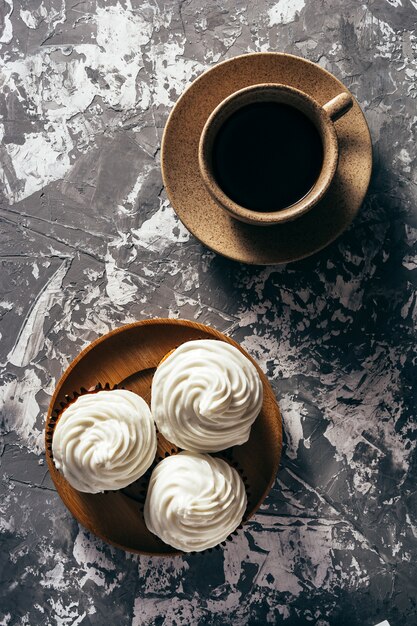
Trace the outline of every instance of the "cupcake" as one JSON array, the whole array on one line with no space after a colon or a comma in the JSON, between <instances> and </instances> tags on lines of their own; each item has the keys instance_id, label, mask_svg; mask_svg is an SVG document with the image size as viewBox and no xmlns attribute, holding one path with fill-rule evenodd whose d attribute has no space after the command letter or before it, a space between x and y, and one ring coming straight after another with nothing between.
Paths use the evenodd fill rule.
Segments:
<instances>
[{"instance_id":1,"label":"cupcake","mask_svg":"<svg viewBox=\"0 0 417 626\"><path fill-rule=\"evenodd\" d=\"M171 442L183 449L196 452L214 452L245 443L249 438L251 427L261 409L263 400L263 387L257 370L250 360L231 344L216 340L196 340L184 343L165 357L158 366L153 379L152 388L151 411L160 432Z\"/></svg>"},{"instance_id":2,"label":"cupcake","mask_svg":"<svg viewBox=\"0 0 417 626\"><path fill-rule=\"evenodd\" d=\"M115 389L83 394L63 410L55 427L52 442L52 455L55 466L72 486L80 492L93 493L124 488L141 477L153 462L157 447L156 428L148 406L142 398L131 391L120 389Z\"/></svg>"},{"instance_id":3,"label":"cupcake","mask_svg":"<svg viewBox=\"0 0 417 626\"><path fill-rule=\"evenodd\" d=\"M244 484L238 473L223 460L202 454L185 451L162 460L153 470L150 480L144 510L144 517L147 528L170 546L185 552L203 551L224 541L241 524L247 504L247 499Z\"/></svg>"}]
</instances>

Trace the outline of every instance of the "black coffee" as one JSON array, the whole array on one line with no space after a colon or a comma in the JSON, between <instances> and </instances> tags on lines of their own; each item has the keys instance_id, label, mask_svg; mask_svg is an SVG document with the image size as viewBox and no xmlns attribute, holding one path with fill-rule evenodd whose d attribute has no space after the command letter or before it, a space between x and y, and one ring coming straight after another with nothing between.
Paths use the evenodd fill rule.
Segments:
<instances>
[{"instance_id":1,"label":"black coffee","mask_svg":"<svg viewBox=\"0 0 417 626\"><path fill-rule=\"evenodd\" d=\"M323 159L323 149L320 136L315 126L303 113L288 105L272 102L257 102L243 107L231 115L221 127L214 141L213 150L213 171L215 179L226 195L238 204L246 208L257 211L277 211L292 205L302 198L311 190L321 171Z\"/></svg>"}]
</instances>

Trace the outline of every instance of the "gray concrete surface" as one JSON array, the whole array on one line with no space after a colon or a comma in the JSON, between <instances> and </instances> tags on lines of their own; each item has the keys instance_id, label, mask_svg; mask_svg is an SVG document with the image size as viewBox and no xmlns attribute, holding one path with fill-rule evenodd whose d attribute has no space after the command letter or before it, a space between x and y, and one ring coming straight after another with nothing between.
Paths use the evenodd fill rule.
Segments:
<instances>
[{"instance_id":1,"label":"gray concrete surface","mask_svg":"<svg viewBox=\"0 0 417 626\"><path fill-rule=\"evenodd\" d=\"M0 0L0 238L1 513L0 625L200 625L371 626L387 618L392 626L416 625L417 475L416 439L417 195L416 151L417 5L416 0L321 0L201 1ZM256 358L269 377L282 407L285 436L283 459L274 488L259 513L238 539L212 554L162 560L130 555L109 547L77 525L56 494L44 463L43 426L48 403L58 377L75 355L93 339L120 324L152 316L195 318L230 334ZM319 63L346 83L363 106L373 136L375 165L370 191L362 210L350 229L326 250L302 262L267 269L229 262L201 246L179 223L164 194L159 165L160 138L169 110L189 81L220 60L249 51L288 51Z\"/></svg>"}]
</instances>

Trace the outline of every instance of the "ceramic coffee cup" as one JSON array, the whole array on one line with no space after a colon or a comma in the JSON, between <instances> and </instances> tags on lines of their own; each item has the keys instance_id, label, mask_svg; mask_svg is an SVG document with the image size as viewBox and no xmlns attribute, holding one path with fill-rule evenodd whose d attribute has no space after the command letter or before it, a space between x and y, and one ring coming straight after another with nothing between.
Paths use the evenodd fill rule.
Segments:
<instances>
[{"instance_id":1,"label":"ceramic coffee cup","mask_svg":"<svg viewBox=\"0 0 417 626\"><path fill-rule=\"evenodd\" d=\"M322 105L304 92L286 85L269 83L251 86L240 90L225 99L217 106L208 119L202 131L199 143L199 166L202 179L213 198L233 217L241 221L261 226L277 224L296 219L314 207L325 194L333 179L337 168L339 149L334 123L350 109L353 103L350 94L343 92ZM319 166L318 175L309 191L295 202L278 210L274 205L268 210L254 210L249 206L243 206L229 197L218 183L215 174L213 160L213 148L218 134L227 120L235 113L248 105L260 102L271 102L295 108L310 120L316 129L321 140L322 150L321 169ZM277 150L282 150L283 146L277 146Z\"/></svg>"}]
</instances>

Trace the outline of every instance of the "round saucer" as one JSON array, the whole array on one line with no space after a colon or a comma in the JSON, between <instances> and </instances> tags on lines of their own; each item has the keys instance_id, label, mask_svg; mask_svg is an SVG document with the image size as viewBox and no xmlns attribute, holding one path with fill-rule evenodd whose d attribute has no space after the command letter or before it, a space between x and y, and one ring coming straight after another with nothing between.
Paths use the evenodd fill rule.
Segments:
<instances>
[{"instance_id":1,"label":"round saucer","mask_svg":"<svg viewBox=\"0 0 417 626\"><path fill-rule=\"evenodd\" d=\"M335 125L339 143L339 161L334 179L326 195L311 211L294 221L267 227L246 224L230 217L212 197L206 188L199 171L198 156L199 139L206 120L219 103L236 91L254 84L273 82L289 85L305 92L322 105L343 91L350 93L338 79L318 65L296 56L272 52L245 54L220 63L198 77L180 97L169 116L163 135L161 155L162 175L169 200L183 224L198 240L219 254L238 261L252 264L269 265L293 261L306 257L320 250L337 238L348 226L358 212L368 188L372 166L372 146L369 130L363 113L353 96L353 107Z\"/></svg>"}]
</instances>

